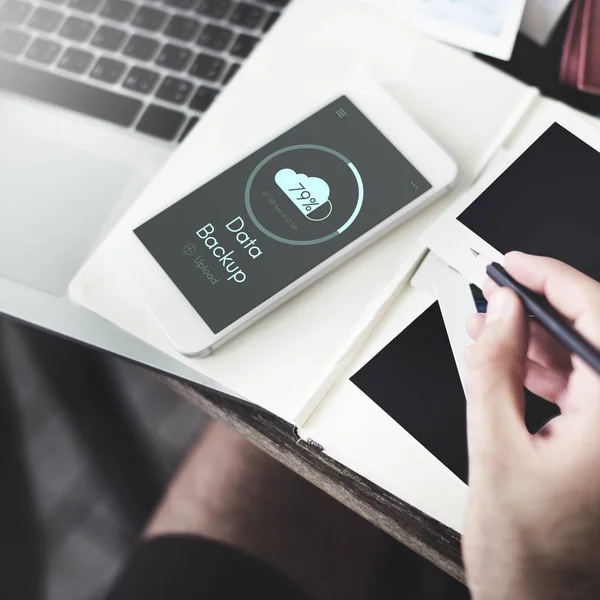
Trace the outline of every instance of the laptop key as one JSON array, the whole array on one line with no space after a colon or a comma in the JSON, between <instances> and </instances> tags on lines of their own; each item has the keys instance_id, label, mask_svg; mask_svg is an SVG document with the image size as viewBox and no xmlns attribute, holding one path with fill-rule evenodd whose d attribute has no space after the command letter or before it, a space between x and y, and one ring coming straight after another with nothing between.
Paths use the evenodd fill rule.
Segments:
<instances>
[{"instance_id":1,"label":"laptop key","mask_svg":"<svg viewBox=\"0 0 600 600\"><path fill-rule=\"evenodd\" d=\"M248 57L256 45L259 41L259 38L245 34L240 34L235 41L232 48L231 48L230 52L234 57L244 58Z\"/></svg>"},{"instance_id":2,"label":"laptop key","mask_svg":"<svg viewBox=\"0 0 600 600\"><path fill-rule=\"evenodd\" d=\"M90 77L107 83L116 83L121 78L127 66L123 63L106 57L100 57L95 64L90 73Z\"/></svg>"},{"instance_id":3,"label":"laptop key","mask_svg":"<svg viewBox=\"0 0 600 600\"><path fill-rule=\"evenodd\" d=\"M271 12L268 16L264 24L262 29L263 33L267 33L277 21L281 14L280 12L274 11L276 12Z\"/></svg>"},{"instance_id":4,"label":"laptop key","mask_svg":"<svg viewBox=\"0 0 600 600\"><path fill-rule=\"evenodd\" d=\"M137 125L136 130L158 138L170 141L174 140L185 119L185 115L183 113L155 105L150 105L146 110Z\"/></svg>"},{"instance_id":5,"label":"laptop key","mask_svg":"<svg viewBox=\"0 0 600 600\"><path fill-rule=\"evenodd\" d=\"M29 27L48 33L53 32L58 26L62 20L62 15L55 11L42 7L38 7L31 17L28 22Z\"/></svg>"},{"instance_id":6,"label":"laptop key","mask_svg":"<svg viewBox=\"0 0 600 600\"><path fill-rule=\"evenodd\" d=\"M205 79L209 81L217 81L220 77L227 63L222 59L205 53L201 53L197 57L188 72L193 76Z\"/></svg>"},{"instance_id":7,"label":"laptop key","mask_svg":"<svg viewBox=\"0 0 600 600\"><path fill-rule=\"evenodd\" d=\"M222 19L226 17L230 10L233 4L232 0L200 0L200 3L197 9L197 13L217 19Z\"/></svg>"},{"instance_id":8,"label":"laptop key","mask_svg":"<svg viewBox=\"0 0 600 600\"><path fill-rule=\"evenodd\" d=\"M187 41L193 38L197 31L200 25L200 23L196 20L176 15L170 20L163 32L165 36L173 37Z\"/></svg>"},{"instance_id":9,"label":"laptop key","mask_svg":"<svg viewBox=\"0 0 600 600\"><path fill-rule=\"evenodd\" d=\"M90 36L94 28L94 24L90 21L85 20L75 17L68 17L61 29L59 33L61 36L74 41L83 42Z\"/></svg>"},{"instance_id":10,"label":"laptop key","mask_svg":"<svg viewBox=\"0 0 600 600\"><path fill-rule=\"evenodd\" d=\"M222 51L226 49L234 35L232 31L215 25L207 25L202 32L197 40L197 44L216 51Z\"/></svg>"},{"instance_id":11,"label":"laptop key","mask_svg":"<svg viewBox=\"0 0 600 600\"><path fill-rule=\"evenodd\" d=\"M192 117L188 122L185 127L178 141L179 143L183 142L194 127L198 122L199 121L199 117Z\"/></svg>"},{"instance_id":12,"label":"laptop key","mask_svg":"<svg viewBox=\"0 0 600 600\"><path fill-rule=\"evenodd\" d=\"M10 29L4 29L0 34L0 52L4 52L8 54L17 55L21 54L30 41L30 36L23 32Z\"/></svg>"},{"instance_id":13,"label":"laptop key","mask_svg":"<svg viewBox=\"0 0 600 600\"><path fill-rule=\"evenodd\" d=\"M216 97L219 93L218 89L206 86L200 86L194 95L189 105L191 109L202 112L205 112L211 105Z\"/></svg>"},{"instance_id":14,"label":"laptop key","mask_svg":"<svg viewBox=\"0 0 600 600\"><path fill-rule=\"evenodd\" d=\"M139 35L133 35L129 40L125 46L123 52L124 55L143 61L148 61L154 56L159 47L159 41Z\"/></svg>"},{"instance_id":15,"label":"laptop key","mask_svg":"<svg viewBox=\"0 0 600 600\"><path fill-rule=\"evenodd\" d=\"M177 71L185 69L192 57L192 52L188 49L174 45L167 44L162 49L156 61L158 65Z\"/></svg>"},{"instance_id":16,"label":"laptop key","mask_svg":"<svg viewBox=\"0 0 600 600\"><path fill-rule=\"evenodd\" d=\"M62 49L62 46L56 42L41 38L37 38L32 43L25 55L27 59L47 65L53 63Z\"/></svg>"},{"instance_id":17,"label":"laptop key","mask_svg":"<svg viewBox=\"0 0 600 600\"><path fill-rule=\"evenodd\" d=\"M193 86L190 82L173 77L167 76L163 81L156 93L156 98L169 102L177 104L183 104L187 99L193 87Z\"/></svg>"},{"instance_id":18,"label":"laptop key","mask_svg":"<svg viewBox=\"0 0 600 600\"><path fill-rule=\"evenodd\" d=\"M123 84L125 88L139 93L146 94L150 93L154 88L159 80L159 73L138 67L132 67L127 76Z\"/></svg>"},{"instance_id":19,"label":"laptop key","mask_svg":"<svg viewBox=\"0 0 600 600\"><path fill-rule=\"evenodd\" d=\"M126 0L107 0L106 2L100 11L100 15L112 20L123 22L128 20L136 7L133 3Z\"/></svg>"},{"instance_id":20,"label":"laptop key","mask_svg":"<svg viewBox=\"0 0 600 600\"><path fill-rule=\"evenodd\" d=\"M100 48L111 51L115 51L120 48L126 37L125 31L109 27L109 26L102 25L97 30L91 40L91 44Z\"/></svg>"},{"instance_id":21,"label":"laptop key","mask_svg":"<svg viewBox=\"0 0 600 600\"><path fill-rule=\"evenodd\" d=\"M167 13L151 7L141 6L135 15L132 21L132 25L135 27L142 28L151 31L159 31L167 18Z\"/></svg>"},{"instance_id":22,"label":"laptop key","mask_svg":"<svg viewBox=\"0 0 600 600\"><path fill-rule=\"evenodd\" d=\"M257 6L256 6L242 2L240 2L235 5L233 12L228 20L233 24L251 29L254 29L258 27L262 21L265 15L265 10Z\"/></svg>"},{"instance_id":23,"label":"laptop key","mask_svg":"<svg viewBox=\"0 0 600 600\"><path fill-rule=\"evenodd\" d=\"M0 59L0 88L37 100L46 102L90 116L123 126L130 126L138 115L142 107L142 101L99 88L74 79L65 78L49 71L37 69L24 64Z\"/></svg>"},{"instance_id":24,"label":"laptop key","mask_svg":"<svg viewBox=\"0 0 600 600\"><path fill-rule=\"evenodd\" d=\"M225 85L233 78L238 71L241 66L240 63L231 63L230 67L225 75L222 84Z\"/></svg>"},{"instance_id":25,"label":"laptop key","mask_svg":"<svg viewBox=\"0 0 600 600\"><path fill-rule=\"evenodd\" d=\"M166 0L166 4L185 10L189 10L193 9L197 2L197 0Z\"/></svg>"},{"instance_id":26,"label":"laptop key","mask_svg":"<svg viewBox=\"0 0 600 600\"><path fill-rule=\"evenodd\" d=\"M69 5L73 9L89 13L92 13L96 11L100 5L101 0L70 0Z\"/></svg>"},{"instance_id":27,"label":"laptop key","mask_svg":"<svg viewBox=\"0 0 600 600\"><path fill-rule=\"evenodd\" d=\"M92 63L94 56L90 53L74 48L67 48L58 62L57 66L62 69L78 74L82 74L86 72Z\"/></svg>"},{"instance_id":28,"label":"laptop key","mask_svg":"<svg viewBox=\"0 0 600 600\"><path fill-rule=\"evenodd\" d=\"M287 6L289 4L290 0L261 0L265 3L278 8L283 8Z\"/></svg>"},{"instance_id":29,"label":"laptop key","mask_svg":"<svg viewBox=\"0 0 600 600\"><path fill-rule=\"evenodd\" d=\"M4 24L9 23L18 24L24 21L32 10L32 6L28 3L20 0L5 0L3 4L0 4L0 23Z\"/></svg>"}]
</instances>

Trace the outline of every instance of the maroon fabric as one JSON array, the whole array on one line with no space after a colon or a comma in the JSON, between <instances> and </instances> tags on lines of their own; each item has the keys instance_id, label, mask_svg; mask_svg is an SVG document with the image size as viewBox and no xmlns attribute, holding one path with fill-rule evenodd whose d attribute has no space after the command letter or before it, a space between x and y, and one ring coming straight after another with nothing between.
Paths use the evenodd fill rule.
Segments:
<instances>
[{"instance_id":1,"label":"maroon fabric","mask_svg":"<svg viewBox=\"0 0 600 600\"><path fill-rule=\"evenodd\" d=\"M574 0L567 33L564 45L560 69L560 81L562 85L574 88L578 86L578 78L581 49L583 22L583 17L585 0Z\"/></svg>"}]
</instances>

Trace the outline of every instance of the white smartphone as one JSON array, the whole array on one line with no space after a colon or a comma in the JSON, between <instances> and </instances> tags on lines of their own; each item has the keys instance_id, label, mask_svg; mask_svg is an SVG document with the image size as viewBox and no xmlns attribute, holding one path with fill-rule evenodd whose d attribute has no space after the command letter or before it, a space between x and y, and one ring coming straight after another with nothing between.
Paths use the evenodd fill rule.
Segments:
<instances>
[{"instance_id":1,"label":"white smartphone","mask_svg":"<svg viewBox=\"0 0 600 600\"><path fill-rule=\"evenodd\" d=\"M187 355L206 355L418 211L449 189L457 179L457 166L450 156L380 87L362 82L128 233L115 246L115 259L132 290L178 351Z\"/></svg>"}]
</instances>

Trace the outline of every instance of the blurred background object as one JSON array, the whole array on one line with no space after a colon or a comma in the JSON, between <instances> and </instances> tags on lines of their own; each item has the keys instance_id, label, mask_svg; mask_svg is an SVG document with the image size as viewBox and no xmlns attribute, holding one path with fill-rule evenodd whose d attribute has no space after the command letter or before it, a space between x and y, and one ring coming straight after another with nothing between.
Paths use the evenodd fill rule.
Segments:
<instances>
[{"instance_id":1,"label":"blurred background object","mask_svg":"<svg viewBox=\"0 0 600 600\"><path fill-rule=\"evenodd\" d=\"M186 402L151 373L136 366L32 328L0 318L0 421L2 445L0 453L1 516L3 529L2 556L8 558L3 574L6 589L18 591L19 600L102 600L138 540L138 536L172 475L209 421L200 409ZM392 600L402 590L404 600L468 600L469 594L465 587L390 537L373 579L371 600Z\"/></svg>"},{"instance_id":2,"label":"blurred background object","mask_svg":"<svg viewBox=\"0 0 600 600\"><path fill-rule=\"evenodd\" d=\"M568 86L590 94L600 95L600 3L596 0L574 0L573 7L570 14L561 62L560 78L562 85Z\"/></svg>"},{"instance_id":3,"label":"blurred background object","mask_svg":"<svg viewBox=\"0 0 600 600\"><path fill-rule=\"evenodd\" d=\"M78 600L102 598L139 534L172 474L208 420L202 412L179 397L150 373L135 366L31 328L3 320L0 324L0 422L2 446L0 455L1 507L3 557L9 557L3 570L4 589L18 591L17 596L25 600Z\"/></svg>"},{"instance_id":4,"label":"blurred background object","mask_svg":"<svg viewBox=\"0 0 600 600\"><path fill-rule=\"evenodd\" d=\"M570 52L568 38L569 27L573 19L577 19L576 12L580 6L578 2L574 2L564 11L545 45L540 45L521 32L517 38L512 56L509 61L502 61L482 55L477 55L480 59L513 76L528 84L538 88L543 95L559 100L579 110L597 117L600 116L600 96L590 93L561 80L561 66L563 59L563 51ZM585 0L596 7L600 6L599 0ZM590 28L589 35L593 38L594 30ZM595 30L600 33L600 22ZM600 54L596 54L596 60L600 59Z\"/></svg>"}]
</instances>

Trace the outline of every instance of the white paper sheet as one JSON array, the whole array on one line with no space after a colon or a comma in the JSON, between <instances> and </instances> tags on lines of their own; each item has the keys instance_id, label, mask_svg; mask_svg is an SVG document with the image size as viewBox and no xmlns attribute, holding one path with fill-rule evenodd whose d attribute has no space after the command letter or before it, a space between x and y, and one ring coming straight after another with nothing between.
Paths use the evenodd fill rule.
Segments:
<instances>
[{"instance_id":1,"label":"white paper sheet","mask_svg":"<svg viewBox=\"0 0 600 600\"><path fill-rule=\"evenodd\" d=\"M521 21L526 0L367 0L399 16L411 25L440 40L471 50L506 60L510 58Z\"/></svg>"},{"instance_id":2,"label":"white paper sheet","mask_svg":"<svg viewBox=\"0 0 600 600\"><path fill-rule=\"evenodd\" d=\"M412 286L432 291L437 298L463 388L466 389L466 370L464 362L464 354L468 346L473 343L467 332L465 325L469 317L477 311L468 281L459 273L453 269L433 252L429 252L427 257L411 281Z\"/></svg>"}]
</instances>

